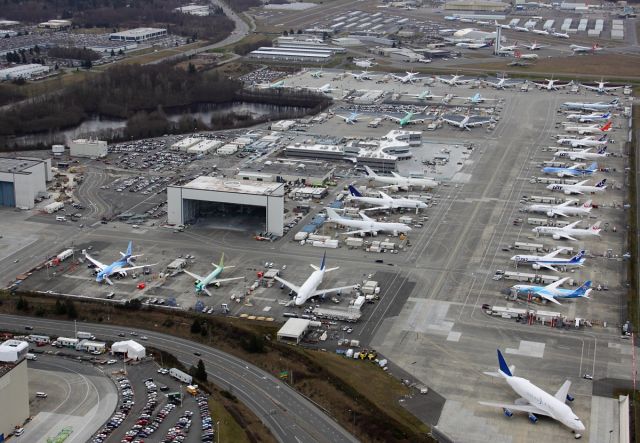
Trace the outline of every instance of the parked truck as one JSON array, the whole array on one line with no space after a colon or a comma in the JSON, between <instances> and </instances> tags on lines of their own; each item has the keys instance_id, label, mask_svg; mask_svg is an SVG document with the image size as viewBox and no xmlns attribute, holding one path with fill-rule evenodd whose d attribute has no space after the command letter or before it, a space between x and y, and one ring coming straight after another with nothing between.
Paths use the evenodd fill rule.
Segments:
<instances>
[{"instance_id":1,"label":"parked truck","mask_svg":"<svg viewBox=\"0 0 640 443\"><path fill-rule=\"evenodd\" d=\"M192 377L184 372L176 368L171 368L169 371L169 375L180 381L189 385L193 384L192 383Z\"/></svg>"},{"instance_id":2,"label":"parked truck","mask_svg":"<svg viewBox=\"0 0 640 443\"><path fill-rule=\"evenodd\" d=\"M54 202L49 204L44 207L45 212L51 214L60 210L64 208L64 204L61 202Z\"/></svg>"},{"instance_id":3,"label":"parked truck","mask_svg":"<svg viewBox=\"0 0 640 443\"><path fill-rule=\"evenodd\" d=\"M95 340L96 337L92 334L90 332L86 332L78 331L76 335L76 336L78 339L82 339Z\"/></svg>"}]
</instances>

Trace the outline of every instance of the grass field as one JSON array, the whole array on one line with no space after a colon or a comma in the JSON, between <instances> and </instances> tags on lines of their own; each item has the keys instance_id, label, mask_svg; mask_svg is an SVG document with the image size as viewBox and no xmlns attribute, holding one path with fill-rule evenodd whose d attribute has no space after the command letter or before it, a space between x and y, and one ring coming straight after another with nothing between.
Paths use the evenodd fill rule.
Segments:
<instances>
[{"instance_id":1,"label":"grass field","mask_svg":"<svg viewBox=\"0 0 640 443\"><path fill-rule=\"evenodd\" d=\"M250 443L250 442L241 426L236 422L228 411L224 407L221 402L210 397L209 400L209 406L211 415L215 422L219 422L219 428L215 430L218 434L219 441L227 441L241 443Z\"/></svg>"}]
</instances>

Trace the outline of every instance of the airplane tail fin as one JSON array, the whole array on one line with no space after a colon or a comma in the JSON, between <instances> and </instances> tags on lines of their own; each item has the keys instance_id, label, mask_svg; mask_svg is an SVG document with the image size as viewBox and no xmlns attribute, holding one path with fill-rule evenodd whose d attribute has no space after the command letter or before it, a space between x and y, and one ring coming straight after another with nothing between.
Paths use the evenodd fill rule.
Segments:
<instances>
[{"instance_id":1,"label":"airplane tail fin","mask_svg":"<svg viewBox=\"0 0 640 443\"><path fill-rule=\"evenodd\" d=\"M217 268L223 268L224 266L224 251L221 256L220 262L219 264L213 263L211 264L213 265Z\"/></svg>"},{"instance_id":2,"label":"airplane tail fin","mask_svg":"<svg viewBox=\"0 0 640 443\"><path fill-rule=\"evenodd\" d=\"M597 221L596 223L592 225L589 229L594 232L598 234L601 230L600 226L601 222L602 221Z\"/></svg>"},{"instance_id":3,"label":"airplane tail fin","mask_svg":"<svg viewBox=\"0 0 640 443\"><path fill-rule=\"evenodd\" d=\"M588 296L591 291L591 287L592 281L589 280L575 290L571 295L574 297L580 297L589 298Z\"/></svg>"},{"instance_id":4,"label":"airplane tail fin","mask_svg":"<svg viewBox=\"0 0 640 443\"><path fill-rule=\"evenodd\" d=\"M348 189L349 189L350 194L355 197L362 197L362 195L354 186L350 185L349 185Z\"/></svg>"},{"instance_id":5,"label":"airplane tail fin","mask_svg":"<svg viewBox=\"0 0 640 443\"><path fill-rule=\"evenodd\" d=\"M364 167L367 174L368 175L372 177L376 177L377 175L370 167L365 165Z\"/></svg>"},{"instance_id":6,"label":"airplane tail fin","mask_svg":"<svg viewBox=\"0 0 640 443\"><path fill-rule=\"evenodd\" d=\"M499 373L500 373L505 377L509 377L513 376L513 375L510 368L507 364L503 356L499 350L498 348L497 352L499 365Z\"/></svg>"},{"instance_id":7,"label":"airplane tail fin","mask_svg":"<svg viewBox=\"0 0 640 443\"><path fill-rule=\"evenodd\" d=\"M360 213L359 213L362 219L367 221L371 221L372 219L365 214L365 213L361 211Z\"/></svg>"},{"instance_id":8,"label":"airplane tail fin","mask_svg":"<svg viewBox=\"0 0 640 443\"><path fill-rule=\"evenodd\" d=\"M592 207L592 200L589 200L585 202L582 206L583 208L587 209L591 209Z\"/></svg>"},{"instance_id":9,"label":"airplane tail fin","mask_svg":"<svg viewBox=\"0 0 640 443\"><path fill-rule=\"evenodd\" d=\"M596 152L599 154L604 154L606 152L607 148L607 146L604 146Z\"/></svg>"},{"instance_id":10,"label":"airplane tail fin","mask_svg":"<svg viewBox=\"0 0 640 443\"><path fill-rule=\"evenodd\" d=\"M323 255L323 257L320 266L320 270L324 270L326 265L326 250Z\"/></svg>"},{"instance_id":11,"label":"airplane tail fin","mask_svg":"<svg viewBox=\"0 0 640 443\"><path fill-rule=\"evenodd\" d=\"M599 128L601 132L606 132L610 130L612 126L612 123L613 122L609 121L607 123Z\"/></svg>"},{"instance_id":12,"label":"airplane tail fin","mask_svg":"<svg viewBox=\"0 0 640 443\"><path fill-rule=\"evenodd\" d=\"M126 257L130 257L132 254L132 241L130 241L128 245L127 251L126 251L125 255Z\"/></svg>"},{"instance_id":13,"label":"airplane tail fin","mask_svg":"<svg viewBox=\"0 0 640 443\"><path fill-rule=\"evenodd\" d=\"M606 188L606 183L607 179L603 179L594 186L597 188Z\"/></svg>"},{"instance_id":14,"label":"airplane tail fin","mask_svg":"<svg viewBox=\"0 0 640 443\"><path fill-rule=\"evenodd\" d=\"M327 208L329 207L325 208L325 209L330 220L340 220L343 218L332 208Z\"/></svg>"},{"instance_id":15,"label":"airplane tail fin","mask_svg":"<svg viewBox=\"0 0 640 443\"><path fill-rule=\"evenodd\" d=\"M581 250L576 255L571 258L570 263L579 263L585 255L585 250Z\"/></svg>"},{"instance_id":16,"label":"airplane tail fin","mask_svg":"<svg viewBox=\"0 0 640 443\"><path fill-rule=\"evenodd\" d=\"M602 142L606 140L607 138L607 134L604 134L603 136L598 139L598 141Z\"/></svg>"},{"instance_id":17,"label":"airplane tail fin","mask_svg":"<svg viewBox=\"0 0 640 443\"><path fill-rule=\"evenodd\" d=\"M597 171L598 166L597 162L593 162L587 169L589 171L593 172Z\"/></svg>"},{"instance_id":18,"label":"airplane tail fin","mask_svg":"<svg viewBox=\"0 0 640 443\"><path fill-rule=\"evenodd\" d=\"M613 99L610 103L610 104L615 105L617 105L619 103L619 99L617 98Z\"/></svg>"}]
</instances>

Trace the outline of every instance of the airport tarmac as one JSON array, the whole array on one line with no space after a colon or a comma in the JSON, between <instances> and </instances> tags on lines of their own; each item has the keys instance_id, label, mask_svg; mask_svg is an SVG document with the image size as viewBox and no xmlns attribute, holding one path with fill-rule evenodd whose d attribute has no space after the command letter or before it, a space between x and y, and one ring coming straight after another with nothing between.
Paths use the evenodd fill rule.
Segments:
<instances>
[{"instance_id":1,"label":"airport tarmac","mask_svg":"<svg viewBox=\"0 0 640 443\"><path fill-rule=\"evenodd\" d=\"M496 348L502 349L509 363L516 365L516 373L552 393L568 378L573 381L574 411L588 425L583 438L596 442L606 441L616 422L614 415L601 413L607 406L601 395L592 396L592 384L609 378L613 387L631 376L630 342L621 340L619 327L626 319L624 248L626 216L621 206L626 200L625 181L621 142L626 136L626 122L619 116L614 121L619 128L610 136L619 141L608 148L616 155L604 159L599 166L610 169L596 176L607 178L610 186L605 194L593 197L598 206L591 215L608 224L600 239L573 243L535 236L527 219L533 215L520 212L527 199L534 195L552 195L543 184L530 182L540 175L540 164L553 156L542 148L556 144L550 137L560 132L555 125L563 119L557 111L564 100L604 100L595 94L536 91L490 91L504 99L499 121L493 131L478 128L467 132L448 128L422 134L425 141L450 146L475 145L448 174L449 180L433 192L434 203L423 213L429 217L424 226L409 233L410 246L396 254L376 254L344 247L327 251L329 266L340 266L339 270L328 275L323 287L348 285L368 278L381 281L381 300L364 306L362 322L355 324L348 338L359 339L447 399L436 426L456 441L482 441L489 434L499 441L573 440L571 433L554 421L543 419L533 427L522 414L506 419L500 410L478 405L478 400L514 402L516 396L505 384L481 374L497 367ZM281 321L288 295L276 285L256 290L246 303L231 303L229 295L245 291L269 262L279 269L287 265L282 277L299 284L312 272L308 264L318 264L324 250L292 241L293 235L349 182L366 183L365 178L349 177L333 188L329 197L311 204L311 213L281 240L274 242L255 242L246 232L193 227L181 233L149 224L137 229L123 223L93 224L85 229L57 225L32 216L24 221L24 214L3 210L2 228L13 237L13 253L0 262L10 275L27 269L47 252L57 252L72 243L78 250L92 245L91 254L105 263L117 259L129 239L134 241L134 253L144 253L138 263L159 263L162 268L180 255L195 255L186 268L199 274L209 272L223 251L226 264L237 266L224 272L223 277L243 276L247 278L211 289L213 297L197 297L218 312L222 303L228 303L233 315L265 316ZM556 306L507 300L502 292L517 282L492 279L496 270L515 270L508 261L515 251L502 249L517 242L543 243L546 249L560 244L588 249L586 266L570 274L578 282L590 280L609 289L592 292L590 300L567 300ZM145 290L135 289L138 279L118 279L113 287L96 285L88 267L63 265L66 271L53 277L40 270L24 282L24 288L101 297L115 291L117 298L146 297L174 298L184 308L195 302L192 278L180 273L163 283L149 276ZM569 319L583 318L592 321L593 326L559 328L525 324L484 314L482 304L559 311ZM352 130L372 137L397 128L388 121L374 130L363 129L366 124L347 125L335 118L311 128L310 132L331 135L350 134ZM459 95L472 95L475 91L467 87L450 88ZM410 161L400 163L400 170L416 170ZM23 230L35 240L30 244L18 236ZM597 219L589 218L580 223L584 228ZM594 381L582 379L583 374L592 374ZM326 226L326 233L334 235L333 227ZM331 331L342 336L340 325ZM347 294L339 306L347 307ZM423 124L408 129L424 130ZM51 231L59 235L52 241Z\"/></svg>"}]
</instances>

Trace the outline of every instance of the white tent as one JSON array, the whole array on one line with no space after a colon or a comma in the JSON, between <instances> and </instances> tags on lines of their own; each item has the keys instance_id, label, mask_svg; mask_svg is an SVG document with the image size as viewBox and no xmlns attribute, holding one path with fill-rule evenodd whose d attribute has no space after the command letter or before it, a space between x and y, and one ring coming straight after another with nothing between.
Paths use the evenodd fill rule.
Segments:
<instances>
[{"instance_id":1,"label":"white tent","mask_svg":"<svg viewBox=\"0 0 640 443\"><path fill-rule=\"evenodd\" d=\"M136 360L139 360L145 357L146 353L144 346L132 340L128 340L126 341L114 342L110 350L114 353L125 353L128 358Z\"/></svg>"}]
</instances>

